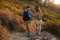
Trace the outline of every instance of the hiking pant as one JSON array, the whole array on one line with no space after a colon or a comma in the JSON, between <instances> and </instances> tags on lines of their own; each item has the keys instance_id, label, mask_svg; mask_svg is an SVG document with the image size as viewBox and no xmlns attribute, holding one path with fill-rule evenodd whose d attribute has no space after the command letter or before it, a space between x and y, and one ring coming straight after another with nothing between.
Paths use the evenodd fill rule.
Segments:
<instances>
[{"instance_id":1,"label":"hiking pant","mask_svg":"<svg viewBox=\"0 0 60 40\"><path fill-rule=\"evenodd\" d=\"M24 21L26 22L27 34L28 36L30 33L30 28L31 24L30 26L31 20L27 20L29 21Z\"/></svg>"}]
</instances>

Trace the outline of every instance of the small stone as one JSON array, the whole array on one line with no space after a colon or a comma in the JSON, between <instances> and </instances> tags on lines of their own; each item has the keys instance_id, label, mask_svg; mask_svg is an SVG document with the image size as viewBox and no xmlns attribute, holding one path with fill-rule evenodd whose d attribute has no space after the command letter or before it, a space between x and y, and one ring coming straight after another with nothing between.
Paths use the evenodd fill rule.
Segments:
<instances>
[{"instance_id":1,"label":"small stone","mask_svg":"<svg viewBox=\"0 0 60 40\"><path fill-rule=\"evenodd\" d=\"M38 40L40 39L35 39Z\"/></svg>"},{"instance_id":2,"label":"small stone","mask_svg":"<svg viewBox=\"0 0 60 40\"><path fill-rule=\"evenodd\" d=\"M56 38L52 38L51 40L58 40Z\"/></svg>"},{"instance_id":3,"label":"small stone","mask_svg":"<svg viewBox=\"0 0 60 40\"><path fill-rule=\"evenodd\" d=\"M47 37L44 38L47 39Z\"/></svg>"}]
</instances>

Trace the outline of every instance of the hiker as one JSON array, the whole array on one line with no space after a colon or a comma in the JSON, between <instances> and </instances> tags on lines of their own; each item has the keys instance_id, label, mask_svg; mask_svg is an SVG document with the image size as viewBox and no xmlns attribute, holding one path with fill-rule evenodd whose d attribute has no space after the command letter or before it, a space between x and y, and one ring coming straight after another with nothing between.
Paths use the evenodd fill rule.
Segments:
<instances>
[{"instance_id":1,"label":"hiker","mask_svg":"<svg viewBox=\"0 0 60 40\"><path fill-rule=\"evenodd\" d=\"M40 6L36 6L35 9L35 14L36 26L36 35L40 35L41 31L41 30L42 18L43 14L40 8L38 7Z\"/></svg>"},{"instance_id":2,"label":"hiker","mask_svg":"<svg viewBox=\"0 0 60 40\"><path fill-rule=\"evenodd\" d=\"M30 37L30 31L29 27L31 26L30 23L32 20L33 14L31 10L30 11L30 6L28 6L24 9L23 18L24 22L25 21L27 28L27 37Z\"/></svg>"}]
</instances>

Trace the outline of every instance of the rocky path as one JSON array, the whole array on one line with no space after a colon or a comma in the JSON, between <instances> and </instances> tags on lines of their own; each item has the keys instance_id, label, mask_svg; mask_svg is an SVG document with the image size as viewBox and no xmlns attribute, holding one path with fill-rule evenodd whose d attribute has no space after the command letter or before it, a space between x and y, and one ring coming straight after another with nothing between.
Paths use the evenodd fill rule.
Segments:
<instances>
[{"instance_id":1,"label":"rocky path","mask_svg":"<svg viewBox=\"0 0 60 40\"><path fill-rule=\"evenodd\" d=\"M35 40L35 36L36 37L34 32L33 34L32 32L31 37L26 37L27 34L25 33L21 33L17 34L15 33L11 33L11 40ZM50 33L44 31L42 32L41 33L40 38L42 38L38 40L60 40L59 38L55 36Z\"/></svg>"}]
</instances>

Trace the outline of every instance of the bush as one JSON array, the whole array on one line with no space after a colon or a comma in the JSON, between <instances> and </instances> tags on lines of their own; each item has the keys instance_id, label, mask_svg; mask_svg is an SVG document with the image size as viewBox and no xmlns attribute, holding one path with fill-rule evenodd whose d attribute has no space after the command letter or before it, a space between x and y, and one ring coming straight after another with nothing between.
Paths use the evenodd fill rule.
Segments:
<instances>
[{"instance_id":1,"label":"bush","mask_svg":"<svg viewBox=\"0 0 60 40\"><path fill-rule=\"evenodd\" d=\"M3 25L9 28L10 31L20 31L20 30L22 26L24 30L23 24L24 26L24 21L23 21L21 16L17 15L10 11L11 10L5 9L7 10L1 10L0 15L0 20L2 21L2 25Z\"/></svg>"},{"instance_id":2,"label":"bush","mask_svg":"<svg viewBox=\"0 0 60 40\"><path fill-rule=\"evenodd\" d=\"M6 16L6 14L5 16L2 12L0 15L1 25L9 26L8 25L8 20Z\"/></svg>"},{"instance_id":3,"label":"bush","mask_svg":"<svg viewBox=\"0 0 60 40\"><path fill-rule=\"evenodd\" d=\"M60 37L60 24L59 20L50 21L52 20L48 21L43 25L43 30L50 32L56 35L59 35Z\"/></svg>"},{"instance_id":4,"label":"bush","mask_svg":"<svg viewBox=\"0 0 60 40\"><path fill-rule=\"evenodd\" d=\"M2 25L1 24L1 19L0 21L0 40L10 40L10 33L6 27Z\"/></svg>"},{"instance_id":5,"label":"bush","mask_svg":"<svg viewBox=\"0 0 60 40\"><path fill-rule=\"evenodd\" d=\"M13 20L9 22L10 31L12 31L16 30L16 29L18 26L19 25L17 21Z\"/></svg>"}]
</instances>

